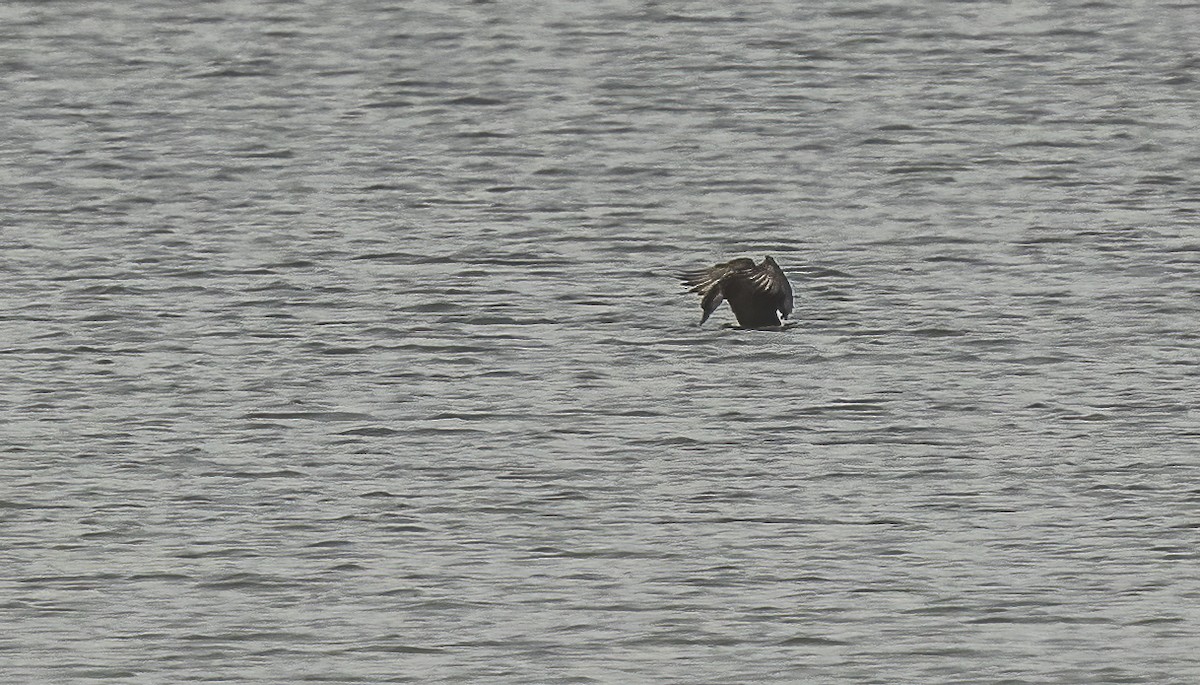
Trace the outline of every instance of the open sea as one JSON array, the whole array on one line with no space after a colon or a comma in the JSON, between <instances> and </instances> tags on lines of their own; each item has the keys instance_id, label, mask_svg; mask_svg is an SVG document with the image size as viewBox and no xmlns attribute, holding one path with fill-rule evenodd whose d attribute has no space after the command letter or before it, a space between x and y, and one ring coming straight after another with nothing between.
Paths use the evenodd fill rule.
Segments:
<instances>
[{"instance_id":1,"label":"open sea","mask_svg":"<svg viewBox=\"0 0 1200 685\"><path fill-rule=\"evenodd\" d=\"M6 684L325 683L681 684L1197 684L1200 668L1200 1L700 1L696 0L498 1L7 0L0 10L0 682ZM672 275L739 256L776 258L796 288L795 326L783 331L738 330L727 307L699 328L700 304Z\"/></svg>"}]
</instances>

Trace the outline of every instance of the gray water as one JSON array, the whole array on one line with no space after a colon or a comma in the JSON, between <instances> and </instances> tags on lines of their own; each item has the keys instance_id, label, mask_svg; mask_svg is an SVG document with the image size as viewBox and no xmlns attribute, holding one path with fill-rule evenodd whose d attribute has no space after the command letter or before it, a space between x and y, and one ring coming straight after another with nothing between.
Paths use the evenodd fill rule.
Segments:
<instances>
[{"instance_id":1,"label":"gray water","mask_svg":"<svg viewBox=\"0 0 1200 685\"><path fill-rule=\"evenodd\" d=\"M1200 373L1199 2L386 2L10 2L0 5L0 236L2 240L0 680L6 683L1200 683ZM727 258L769 254L792 276L799 325L785 331L738 331L727 308L698 329L699 305L670 276Z\"/></svg>"}]
</instances>

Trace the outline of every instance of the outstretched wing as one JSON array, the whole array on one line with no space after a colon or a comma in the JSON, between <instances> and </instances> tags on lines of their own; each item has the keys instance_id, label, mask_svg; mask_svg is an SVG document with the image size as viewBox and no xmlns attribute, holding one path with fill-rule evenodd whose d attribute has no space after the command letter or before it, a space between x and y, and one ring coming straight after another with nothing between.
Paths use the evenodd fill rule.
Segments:
<instances>
[{"instance_id":1,"label":"outstretched wing","mask_svg":"<svg viewBox=\"0 0 1200 685\"><path fill-rule=\"evenodd\" d=\"M689 288L689 292L697 293L704 295L728 273L732 270L729 264L720 264L701 270L680 273L678 277L685 286Z\"/></svg>"},{"instance_id":2,"label":"outstretched wing","mask_svg":"<svg viewBox=\"0 0 1200 685\"><path fill-rule=\"evenodd\" d=\"M723 281L733 273L755 268L750 259L740 258L727 263L720 264L701 270L680 273L679 277L683 284L691 292L702 295L701 307L703 312L700 324L704 323L724 300Z\"/></svg>"}]
</instances>

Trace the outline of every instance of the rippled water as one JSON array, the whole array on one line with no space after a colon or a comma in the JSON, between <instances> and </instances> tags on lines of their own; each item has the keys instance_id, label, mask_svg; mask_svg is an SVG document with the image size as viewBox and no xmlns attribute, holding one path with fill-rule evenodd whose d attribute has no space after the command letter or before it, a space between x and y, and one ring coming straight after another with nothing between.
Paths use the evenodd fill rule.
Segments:
<instances>
[{"instance_id":1,"label":"rippled water","mask_svg":"<svg viewBox=\"0 0 1200 685\"><path fill-rule=\"evenodd\" d=\"M1197 350L1200 346L1198 3L865 2L337 3L313 2L9 2L0 7L3 338L0 342L3 469L0 670L6 682L1186 683L1200 682L1200 489ZM678 269L771 253L793 277L800 325L784 332L734 330L727 308L698 329L699 304L669 277Z\"/></svg>"}]
</instances>

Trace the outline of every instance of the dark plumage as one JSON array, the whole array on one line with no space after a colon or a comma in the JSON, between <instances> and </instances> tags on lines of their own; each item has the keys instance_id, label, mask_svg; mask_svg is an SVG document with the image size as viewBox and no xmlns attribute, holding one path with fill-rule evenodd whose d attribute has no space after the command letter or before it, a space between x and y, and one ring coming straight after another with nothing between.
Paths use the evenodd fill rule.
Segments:
<instances>
[{"instance_id":1,"label":"dark plumage","mask_svg":"<svg viewBox=\"0 0 1200 685\"><path fill-rule=\"evenodd\" d=\"M749 258L740 258L702 270L682 273L679 277L690 292L700 294L703 313L700 324L704 323L723 300L727 300L741 326L747 328L781 326L780 313L784 319L790 316L793 306L792 288L785 274L772 257L766 256L758 266Z\"/></svg>"}]
</instances>

